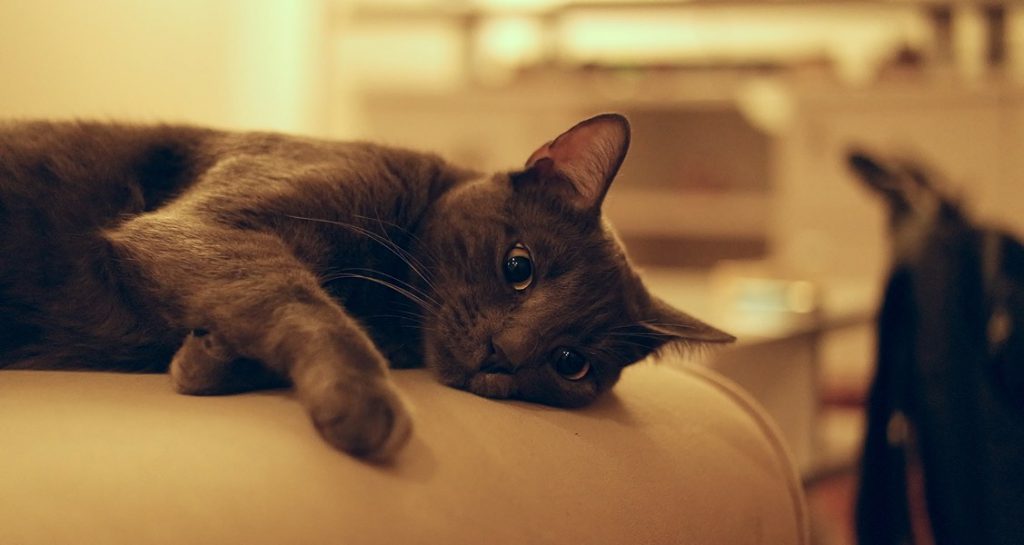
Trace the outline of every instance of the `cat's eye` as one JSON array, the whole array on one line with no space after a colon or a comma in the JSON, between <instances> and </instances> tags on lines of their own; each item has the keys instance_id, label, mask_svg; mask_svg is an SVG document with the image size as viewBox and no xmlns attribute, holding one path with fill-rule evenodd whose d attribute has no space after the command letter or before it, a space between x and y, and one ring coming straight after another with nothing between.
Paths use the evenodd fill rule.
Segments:
<instances>
[{"instance_id":1,"label":"cat's eye","mask_svg":"<svg viewBox=\"0 0 1024 545\"><path fill-rule=\"evenodd\" d=\"M529 251L522 243L517 243L507 252L503 266L503 272L505 279L515 290L520 291L527 289L533 282L534 269L531 256Z\"/></svg>"},{"instance_id":2,"label":"cat's eye","mask_svg":"<svg viewBox=\"0 0 1024 545\"><path fill-rule=\"evenodd\" d=\"M590 365L586 358L575 351L567 348L561 348L555 351L553 365L556 372L564 378L571 381L576 381L585 377L590 372Z\"/></svg>"}]
</instances>

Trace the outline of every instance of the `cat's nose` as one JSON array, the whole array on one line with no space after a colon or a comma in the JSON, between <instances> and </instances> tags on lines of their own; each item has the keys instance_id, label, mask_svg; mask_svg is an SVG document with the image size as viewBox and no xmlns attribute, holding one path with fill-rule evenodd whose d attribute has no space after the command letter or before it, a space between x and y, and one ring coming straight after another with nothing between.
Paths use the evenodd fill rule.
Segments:
<instances>
[{"instance_id":1,"label":"cat's nose","mask_svg":"<svg viewBox=\"0 0 1024 545\"><path fill-rule=\"evenodd\" d=\"M502 360L506 361L514 368L524 364L528 357L528 351L527 343L524 342L522 331L518 329L504 331L492 337L491 341L495 354L500 356Z\"/></svg>"},{"instance_id":2,"label":"cat's nose","mask_svg":"<svg viewBox=\"0 0 1024 545\"><path fill-rule=\"evenodd\" d=\"M480 369L482 372L510 374L514 371L514 366L505 354L502 348L491 338L488 342L488 355Z\"/></svg>"}]
</instances>

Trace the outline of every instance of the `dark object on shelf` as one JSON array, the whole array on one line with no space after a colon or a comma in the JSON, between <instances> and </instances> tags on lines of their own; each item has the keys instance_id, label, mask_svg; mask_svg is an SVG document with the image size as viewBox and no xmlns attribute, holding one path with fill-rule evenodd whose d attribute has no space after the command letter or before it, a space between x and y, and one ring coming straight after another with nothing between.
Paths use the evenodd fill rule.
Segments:
<instances>
[{"instance_id":1,"label":"dark object on shelf","mask_svg":"<svg viewBox=\"0 0 1024 545\"><path fill-rule=\"evenodd\" d=\"M894 261L878 320L878 361L868 405L868 420L857 509L857 528L859 543L874 545L917 543L995 545L1024 543L1024 327L1024 245L1005 232L973 225L956 203L942 195L921 168L911 163L886 163L861 153L852 153L849 162L867 185L885 197L888 205Z\"/></svg>"}]
</instances>

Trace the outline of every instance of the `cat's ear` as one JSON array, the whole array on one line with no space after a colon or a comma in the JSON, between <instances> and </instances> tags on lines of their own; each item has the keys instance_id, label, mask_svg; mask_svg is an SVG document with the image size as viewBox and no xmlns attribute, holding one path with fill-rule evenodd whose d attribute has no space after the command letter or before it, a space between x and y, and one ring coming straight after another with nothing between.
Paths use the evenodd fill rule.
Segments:
<instances>
[{"instance_id":1,"label":"cat's ear","mask_svg":"<svg viewBox=\"0 0 1024 545\"><path fill-rule=\"evenodd\" d=\"M605 196L628 151L630 139L630 127L626 118L618 114L602 114L579 123L553 140L541 146L526 161L527 170L518 183L534 183L563 199L576 209L598 211Z\"/></svg>"},{"instance_id":2,"label":"cat's ear","mask_svg":"<svg viewBox=\"0 0 1024 545\"><path fill-rule=\"evenodd\" d=\"M638 341L647 346L653 351L668 343L678 342L685 346L697 347L709 344L719 344L735 342L735 337L687 314L674 308L655 296L651 296L644 313L644 318L639 321L636 326Z\"/></svg>"}]
</instances>

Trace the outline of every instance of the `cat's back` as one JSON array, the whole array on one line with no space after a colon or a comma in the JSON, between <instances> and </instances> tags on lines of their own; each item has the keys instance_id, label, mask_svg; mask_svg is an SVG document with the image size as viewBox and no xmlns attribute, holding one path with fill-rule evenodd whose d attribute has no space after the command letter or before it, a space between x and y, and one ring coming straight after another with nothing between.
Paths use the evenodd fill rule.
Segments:
<instances>
[{"instance_id":1,"label":"cat's back","mask_svg":"<svg viewBox=\"0 0 1024 545\"><path fill-rule=\"evenodd\" d=\"M84 122L0 122L0 297L4 288L49 273L61 277L67 268L67 261L92 250L90 242L101 230L142 212L153 209L187 188L204 164L204 140L211 137L212 131L187 127L163 126L148 127Z\"/></svg>"},{"instance_id":2,"label":"cat's back","mask_svg":"<svg viewBox=\"0 0 1024 545\"><path fill-rule=\"evenodd\" d=\"M78 291L100 289L95 271L103 267L105 247L99 233L125 219L155 208L187 188L208 159L203 155L204 141L216 133L202 129L168 126L139 127L100 123L0 122L0 331L0 352L31 340L38 332L28 324L54 312L48 307L76 296Z\"/></svg>"},{"instance_id":3,"label":"cat's back","mask_svg":"<svg viewBox=\"0 0 1024 545\"><path fill-rule=\"evenodd\" d=\"M131 125L85 122L0 122L0 367L4 366L5 354L22 353L32 346L54 345L53 332L88 329L88 321L104 322L108 317L90 315L98 311L90 301L115 302L125 323L132 320L132 306L123 302L122 269L132 267L118 257L107 235L150 213L174 216L181 206L229 225L234 218L243 218L248 229L270 207L301 206L291 212L301 216L325 216L327 211L309 209L345 204L329 210L334 216L346 210L371 216L396 193L421 195L417 200L428 202L437 183L417 183L429 179L459 177L437 156L362 142L338 142L271 133L243 133L174 125ZM75 334L65 344L78 346L81 335Z\"/></svg>"},{"instance_id":4,"label":"cat's back","mask_svg":"<svg viewBox=\"0 0 1024 545\"><path fill-rule=\"evenodd\" d=\"M187 188L207 160L203 155L204 143L213 133L202 129L168 126L139 127L111 124L72 122L17 122L0 124L0 287L17 273L28 274L44 262L56 263L67 253L83 246L83 239L126 218L155 208Z\"/></svg>"},{"instance_id":5,"label":"cat's back","mask_svg":"<svg viewBox=\"0 0 1024 545\"><path fill-rule=\"evenodd\" d=\"M214 131L182 126L139 126L78 122L22 122L0 124L0 219L10 219L31 210L36 214L52 211L60 218L76 223L104 223L123 215L154 209L167 199L185 188L208 160L203 153L205 141L214 135Z\"/></svg>"}]
</instances>

